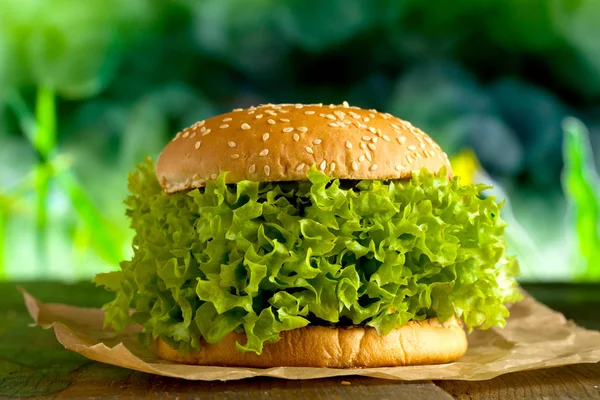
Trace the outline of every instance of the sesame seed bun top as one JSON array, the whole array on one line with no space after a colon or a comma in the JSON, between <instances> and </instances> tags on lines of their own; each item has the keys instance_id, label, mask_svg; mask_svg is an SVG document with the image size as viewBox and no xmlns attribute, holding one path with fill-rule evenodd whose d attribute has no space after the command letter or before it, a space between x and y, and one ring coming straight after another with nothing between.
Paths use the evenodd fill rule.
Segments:
<instances>
[{"instance_id":1,"label":"sesame seed bun top","mask_svg":"<svg viewBox=\"0 0 600 400\"><path fill-rule=\"evenodd\" d=\"M343 105L301 104L262 105L245 109L236 109L231 112L200 121L178 133L162 152L157 163L157 176L162 187L170 193L204 186L207 180L215 179L220 172L228 171L227 183L235 183L243 180L262 181L294 181L305 180L308 169L313 165L331 177L343 179L409 179L414 171L424 167L435 173L445 165L451 175L448 157L429 136L408 122L386 113L350 107L345 101Z\"/></svg>"}]
</instances>

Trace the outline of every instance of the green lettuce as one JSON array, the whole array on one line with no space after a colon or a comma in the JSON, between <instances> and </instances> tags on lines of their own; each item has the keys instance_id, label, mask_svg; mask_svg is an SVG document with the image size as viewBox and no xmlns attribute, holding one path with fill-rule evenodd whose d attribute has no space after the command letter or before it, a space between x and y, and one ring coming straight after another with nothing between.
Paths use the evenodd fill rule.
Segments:
<instances>
[{"instance_id":1,"label":"green lettuce","mask_svg":"<svg viewBox=\"0 0 600 400\"><path fill-rule=\"evenodd\" d=\"M480 195L486 185L461 186L457 178L448 181L444 169L436 176L424 170L414 174L410 181L366 181L354 182L332 179L312 168L305 182L262 183L246 181L233 185L225 183L225 173L207 184L206 188L166 195L158 184L152 161L146 160L129 178L130 196L126 199L127 212L136 235L133 242L134 257L121 264L121 271L97 275L95 282L116 293L115 300L105 305L106 323L118 330L135 323L142 324L145 340L160 338L184 353L201 347L201 338L208 343L217 343L232 331L244 332L248 341L237 344L239 350L261 353L264 344L276 342L281 331L296 329L310 324L338 326L367 324L383 335L409 321L437 317L443 321L454 315L461 317L469 329L504 325L508 312L504 304L521 298L514 281L518 271L517 261L505 256L504 222L499 215L501 204Z\"/></svg>"}]
</instances>

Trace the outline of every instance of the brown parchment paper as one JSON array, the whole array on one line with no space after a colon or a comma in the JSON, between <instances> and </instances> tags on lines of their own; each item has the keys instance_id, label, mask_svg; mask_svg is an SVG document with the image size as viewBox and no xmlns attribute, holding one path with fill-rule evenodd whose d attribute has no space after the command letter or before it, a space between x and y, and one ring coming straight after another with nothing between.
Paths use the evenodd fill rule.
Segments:
<instances>
[{"instance_id":1,"label":"brown parchment paper","mask_svg":"<svg viewBox=\"0 0 600 400\"><path fill-rule=\"evenodd\" d=\"M109 330L103 330L103 312L99 309L74 307L62 304L44 304L22 289L28 311L38 326L54 329L57 339L68 349L81 354L90 359L131 369L159 375L195 380L211 381L216 380L235 380L263 376L288 379L310 379L356 375L399 380L486 380L505 373L580 363L600 363L600 332L587 330L565 319L563 315L548 308L528 296L522 301L512 306L506 328L477 331L469 335L469 349L465 356L455 363L439 365L354 369L280 367L267 369L197 366L173 363L158 359L151 349L144 348L137 341L134 328L121 335Z\"/></svg>"}]
</instances>

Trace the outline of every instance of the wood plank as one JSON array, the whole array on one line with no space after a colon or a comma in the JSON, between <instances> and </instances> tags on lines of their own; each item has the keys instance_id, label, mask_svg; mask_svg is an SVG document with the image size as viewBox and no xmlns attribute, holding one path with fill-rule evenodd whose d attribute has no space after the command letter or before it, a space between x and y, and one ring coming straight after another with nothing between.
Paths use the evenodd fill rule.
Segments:
<instances>
[{"instance_id":1,"label":"wood plank","mask_svg":"<svg viewBox=\"0 0 600 400\"><path fill-rule=\"evenodd\" d=\"M298 381L262 378L228 382L196 382L151 375L96 363L92 363L71 374L71 384L66 389L52 395L36 398L61 400L79 398L157 399L216 399L220 400L235 399L281 399L285 400L298 398L317 399L369 399L402 398L421 400L448 400L453 398L431 382L404 382L358 377L351 377Z\"/></svg>"},{"instance_id":2,"label":"wood plank","mask_svg":"<svg viewBox=\"0 0 600 400\"><path fill-rule=\"evenodd\" d=\"M491 380L474 382L460 381L435 381L437 385L453 396L458 399L472 400L494 398L506 400L515 399L543 398L548 399L600 399L600 363L594 364L581 364L563 367L513 373L501 376Z\"/></svg>"}]
</instances>

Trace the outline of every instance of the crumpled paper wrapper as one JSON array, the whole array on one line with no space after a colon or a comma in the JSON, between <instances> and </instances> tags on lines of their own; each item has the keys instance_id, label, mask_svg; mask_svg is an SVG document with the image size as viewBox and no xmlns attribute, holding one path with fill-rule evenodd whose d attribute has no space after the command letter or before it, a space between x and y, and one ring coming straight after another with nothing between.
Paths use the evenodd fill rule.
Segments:
<instances>
[{"instance_id":1,"label":"crumpled paper wrapper","mask_svg":"<svg viewBox=\"0 0 600 400\"><path fill-rule=\"evenodd\" d=\"M457 362L440 365L353 369L279 367L266 369L201 366L178 364L158 359L151 349L142 347L135 336L136 328L121 334L103 328L103 313L100 309L74 307L62 304L44 304L26 292L22 290L28 311L38 326L54 329L57 339L67 348L93 360L126 368L154 374L191 380L214 381L235 380L262 376L289 379L309 379L357 375L397 380L484 380L512 372L581 363L600 363L600 332L587 330L565 319L563 315L548 308L528 296L522 301L512 306L506 328L474 332L468 336L469 345L468 352Z\"/></svg>"}]
</instances>

